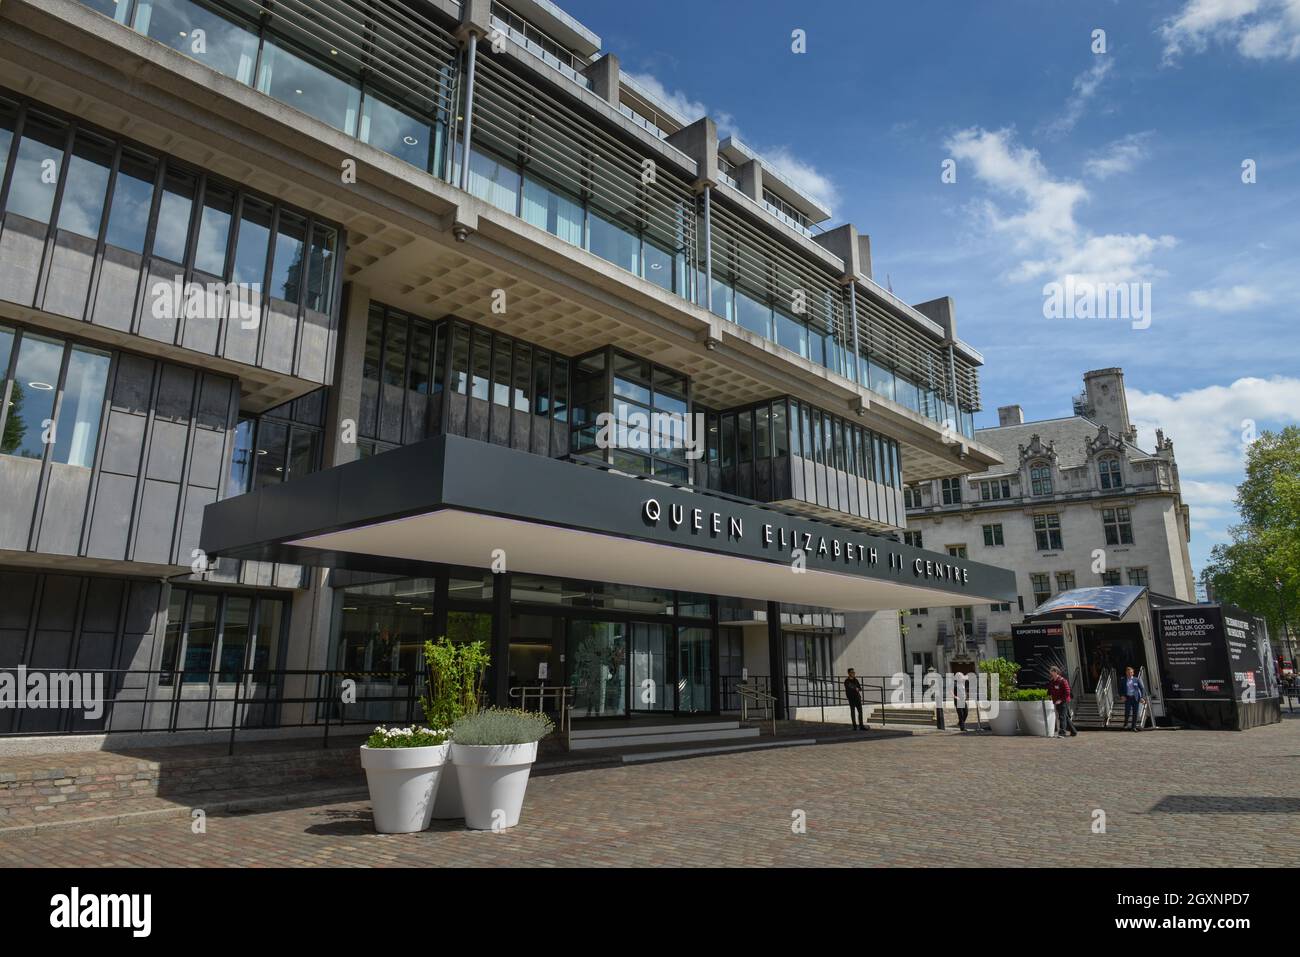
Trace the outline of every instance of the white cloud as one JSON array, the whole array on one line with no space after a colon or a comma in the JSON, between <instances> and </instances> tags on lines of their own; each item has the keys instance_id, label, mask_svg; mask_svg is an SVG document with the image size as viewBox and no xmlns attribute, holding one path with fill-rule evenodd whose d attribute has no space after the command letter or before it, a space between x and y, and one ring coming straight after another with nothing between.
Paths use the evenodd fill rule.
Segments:
<instances>
[{"instance_id":1,"label":"white cloud","mask_svg":"<svg viewBox=\"0 0 1300 957\"><path fill-rule=\"evenodd\" d=\"M1295 59L1300 57L1300 0L1187 0L1182 9L1163 23L1159 31L1164 43L1164 62L1170 65L1186 52L1203 53L1211 42L1234 46L1241 55L1249 59Z\"/></svg>"},{"instance_id":2,"label":"white cloud","mask_svg":"<svg viewBox=\"0 0 1300 957\"><path fill-rule=\"evenodd\" d=\"M1127 135L1108 144L1084 162L1083 170L1085 175L1099 180L1130 171L1149 154L1147 143L1152 135L1151 130Z\"/></svg>"},{"instance_id":3,"label":"white cloud","mask_svg":"<svg viewBox=\"0 0 1300 957\"><path fill-rule=\"evenodd\" d=\"M1223 313L1230 313L1248 310L1268 302L1271 297L1264 291L1254 286L1242 285L1235 285L1225 289L1193 290L1189 295L1189 301L1197 307Z\"/></svg>"},{"instance_id":4,"label":"white cloud","mask_svg":"<svg viewBox=\"0 0 1300 957\"><path fill-rule=\"evenodd\" d=\"M1244 463L1247 438L1274 424L1300 422L1300 378L1276 376L1269 378L1241 378L1226 386L1214 385L1174 395L1145 392L1130 388L1127 393L1131 419L1139 432L1139 446L1153 448L1155 428L1162 428L1175 443L1176 456L1183 479L1203 483L1201 487L1207 494L1216 478L1239 477Z\"/></svg>"},{"instance_id":5,"label":"white cloud","mask_svg":"<svg viewBox=\"0 0 1300 957\"><path fill-rule=\"evenodd\" d=\"M681 91L668 89L652 74L625 71L625 75L688 122L692 122L704 116L711 116L717 125L719 137L734 136L756 151L764 164L797 190L825 209L830 210L838 203L838 191L832 180L811 164L795 155L789 147L779 145L764 147L742 135L734 117L728 112L711 110L704 102L693 99Z\"/></svg>"},{"instance_id":6,"label":"white cloud","mask_svg":"<svg viewBox=\"0 0 1300 957\"><path fill-rule=\"evenodd\" d=\"M1071 132L1082 117L1088 104L1096 95L1113 66L1113 60L1108 56L1099 56L1093 66L1075 77L1071 93L1060 114L1042 126L1041 131L1050 138L1057 138Z\"/></svg>"},{"instance_id":7,"label":"white cloud","mask_svg":"<svg viewBox=\"0 0 1300 957\"><path fill-rule=\"evenodd\" d=\"M990 131L972 127L949 138L945 145L952 156L973 170L975 178L1014 203L1017 208L1006 213L991 199L980 207L989 229L1009 239L1014 250L1025 258L1007 276L1014 281L1026 281L1046 277L1063 283L1068 275L1087 282L1127 282L1150 278L1158 274L1150 258L1158 251L1177 244L1173 236L1123 233L1095 234L1079 225L1074 210L1090 196L1083 183L1052 177L1036 150L1016 144L1012 130Z\"/></svg>"}]
</instances>

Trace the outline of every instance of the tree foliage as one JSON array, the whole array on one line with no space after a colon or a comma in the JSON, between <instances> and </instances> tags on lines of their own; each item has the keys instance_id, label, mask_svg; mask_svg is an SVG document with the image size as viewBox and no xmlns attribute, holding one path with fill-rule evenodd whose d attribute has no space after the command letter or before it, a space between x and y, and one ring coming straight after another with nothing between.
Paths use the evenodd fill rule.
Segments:
<instances>
[{"instance_id":1,"label":"tree foliage","mask_svg":"<svg viewBox=\"0 0 1300 957\"><path fill-rule=\"evenodd\" d=\"M1216 546L1202 578L1212 587L1216 600L1228 602L1267 618L1276 645L1282 638L1282 609L1285 605L1293 640L1300 638L1294 627L1300 612L1300 426L1289 426L1277 433L1264 432L1248 447L1245 477L1238 489L1236 504L1242 522L1230 528L1231 542Z\"/></svg>"}]
</instances>

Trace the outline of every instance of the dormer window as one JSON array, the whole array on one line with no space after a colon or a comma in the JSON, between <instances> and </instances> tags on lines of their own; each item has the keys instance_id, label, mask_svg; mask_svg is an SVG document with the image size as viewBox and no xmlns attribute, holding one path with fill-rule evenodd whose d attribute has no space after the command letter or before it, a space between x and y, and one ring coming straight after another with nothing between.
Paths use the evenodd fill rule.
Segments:
<instances>
[{"instance_id":1,"label":"dormer window","mask_svg":"<svg viewBox=\"0 0 1300 957\"><path fill-rule=\"evenodd\" d=\"M1117 456L1109 456L1099 460L1098 465L1100 476L1100 487L1104 490L1117 490L1123 488L1122 467Z\"/></svg>"},{"instance_id":2,"label":"dormer window","mask_svg":"<svg viewBox=\"0 0 1300 957\"><path fill-rule=\"evenodd\" d=\"M1045 463L1039 463L1030 467L1031 492L1033 496L1049 495L1053 494L1053 483L1050 466Z\"/></svg>"}]
</instances>

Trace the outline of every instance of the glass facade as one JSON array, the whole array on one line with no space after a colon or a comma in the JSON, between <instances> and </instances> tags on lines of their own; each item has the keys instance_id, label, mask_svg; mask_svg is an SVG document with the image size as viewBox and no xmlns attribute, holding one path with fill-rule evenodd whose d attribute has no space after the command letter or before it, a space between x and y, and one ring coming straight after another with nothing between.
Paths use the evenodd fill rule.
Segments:
<instances>
[{"instance_id":1,"label":"glass facade","mask_svg":"<svg viewBox=\"0 0 1300 957\"><path fill-rule=\"evenodd\" d=\"M241 494L272 484L287 482L318 470L321 466L326 398L326 390L321 389L259 415L242 414L236 426L230 470L225 493L228 497Z\"/></svg>"},{"instance_id":2,"label":"glass facade","mask_svg":"<svg viewBox=\"0 0 1300 957\"><path fill-rule=\"evenodd\" d=\"M209 591L183 587L173 587L168 602L158 684L165 686L230 684L242 679L248 682L267 682L271 678L265 672L283 668L282 657L287 637L289 606L286 598L260 597L251 593Z\"/></svg>"}]
</instances>

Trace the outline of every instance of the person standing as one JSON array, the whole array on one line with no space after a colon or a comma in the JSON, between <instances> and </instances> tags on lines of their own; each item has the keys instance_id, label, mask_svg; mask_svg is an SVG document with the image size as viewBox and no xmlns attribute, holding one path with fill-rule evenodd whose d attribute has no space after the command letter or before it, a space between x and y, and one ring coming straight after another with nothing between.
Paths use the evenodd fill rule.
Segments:
<instances>
[{"instance_id":1,"label":"person standing","mask_svg":"<svg viewBox=\"0 0 1300 957\"><path fill-rule=\"evenodd\" d=\"M849 668L843 684L850 711L851 722L855 730L867 730L863 717L862 694L862 687L854 668Z\"/></svg>"},{"instance_id":2,"label":"person standing","mask_svg":"<svg viewBox=\"0 0 1300 957\"><path fill-rule=\"evenodd\" d=\"M1124 730L1130 729L1135 732L1139 731L1138 718L1140 711L1140 704L1147 700L1147 695L1141 679L1135 675L1134 669L1130 666L1125 668L1125 677L1123 681L1123 688L1125 699Z\"/></svg>"},{"instance_id":3,"label":"person standing","mask_svg":"<svg viewBox=\"0 0 1300 957\"><path fill-rule=\"evenodd\" d=\"M964 734L967 730L966 725L968 710L968 703L969 685L967 676L963 673L958 672L954 677L954 703L960 731Z\"/></svg>"},{"instance_id":4,"label":"person standing","mask_svg":"<svg viewBox=\"0 0 1300 957\"><path fill-rule=\"evenodd\" d=\"M1077 736L1077 730L1072 720L1071 709L1072 695L1070 685L1058 666L1052 665L1049 671L1048 693L1055 706L1057 717L1057 737L1065 739L1067 729L1070 736Z\"/></svg>"}]
</instances>

